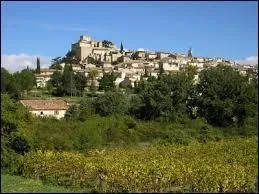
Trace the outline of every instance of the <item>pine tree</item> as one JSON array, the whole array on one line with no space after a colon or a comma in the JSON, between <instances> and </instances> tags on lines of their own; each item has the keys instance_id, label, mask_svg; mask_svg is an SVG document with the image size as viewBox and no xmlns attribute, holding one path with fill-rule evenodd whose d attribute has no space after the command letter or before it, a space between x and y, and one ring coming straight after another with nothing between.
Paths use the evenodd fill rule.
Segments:
<instances>
[{"instance_id":1,"label":"pine tree","mask_svg":"<svg viewBox=\"0 0 259 194\"><path fill-rule=\"evenodd\" d=\"M122 53L124 51L122 42L121 41L120 52Z\"/></svg>"},{"instance_id":2,"label":"pine tree","mask_svg":"<svg viewBox=\"0 0 259 194\"><path fill-rule=\"evenodd\" d=\"M40 74L40 60L37 56L37 64L36 73Z\"/></svg>"}]
</instances>

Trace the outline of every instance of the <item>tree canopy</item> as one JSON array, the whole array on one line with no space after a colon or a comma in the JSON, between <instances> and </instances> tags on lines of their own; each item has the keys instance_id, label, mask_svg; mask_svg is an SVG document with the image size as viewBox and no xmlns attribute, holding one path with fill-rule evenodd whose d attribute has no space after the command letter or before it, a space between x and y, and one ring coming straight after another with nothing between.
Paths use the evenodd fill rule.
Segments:
<instances>
[{"instance_id":1,"label":"tree canopy","mask_svg":"<svg viewBox=\"0 0 259 194\"><path fill-rule=\"evenodd\" d=\"M112 72L110 73L104 73L102 78L100 79L99 84L99 89L101 90L110 91L114 89L115 87L115 83L116 77L114 73Z\"/></svg>"},{"instance_id":2,"label":"tree canopy","mask_svg":"<svg viewBox=\"0 0 259 194\"><path fill-rule=\"evenodd\" d=\"M102 43L103 47L107 47L108 48L112 46L113 45L114 45L111 41L107 40L103 40Z\"/></svg>"},{"instance_id":3,"label":"tree canopy","mask_svg":"<svg viewBox=\"0 0 259 194\"><path fill-rule=\"evenodd\" d=\"M258 84L254 83L250 83L246 77L241 75L238 71L228 66L219 65L215 68L211 68L204 70L200 73L200 80L196 87L196 105L198 108L198 114L206 118L209 123L220 126L229 126L235 124L236 120L240 127L244 122L245 118L250 116L254 116L257 108L257 98Z\"/></svg>"}]
</instances>

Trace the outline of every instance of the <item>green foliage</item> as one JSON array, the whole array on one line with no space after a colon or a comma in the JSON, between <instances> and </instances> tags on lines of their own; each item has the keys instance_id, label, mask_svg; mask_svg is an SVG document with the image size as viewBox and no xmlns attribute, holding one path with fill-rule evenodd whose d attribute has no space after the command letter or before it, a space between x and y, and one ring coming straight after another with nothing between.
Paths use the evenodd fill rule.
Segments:
<instances>
[{"instance_id":1,"label":"green foliage","mask_svg":"<svg viewBox=\"0 0 259 194\"><path fill-rule=\"evenodd\" d=\"M6 69L2 68L1 69L1 93L7 93L9 94L16 99L19 99L21 96L23 91L28 91L32 89L36 84L36 79L34 75L33 71L26 69L22 70L21 72L17 72L13 74L10 74Z\"/></svg>"},{"instance_id":2,"label":"green foliage","mask_svg":"<svg viewBox=\"0 0 259 194\"><path fill-rule=\"evenodd\" d=\"M135 90L138 95L133 98L132 107L130 111L132 115L136 116L137 118L149 120L158 119L156 118L162 117L167 120L175 120L179 117L181 117L185 114L187 114L187 102L189 98L192 87L193 82L191 78L184 72L180 72L173 75L161 75L157 78L153 77L149 77L147 81L141 80L137 85Z\"/></svg>"},{"instance_id":3,"label":"green foliage","mask_svg":"<svg viewBox=\"0 0 259 194\"><path fill-rule=\"evenodd\" d=\"M122 43L121 41L120 50L121 54L124 50L124 48Z\"/></svg>"},{"instance_id":4,"label":"green foliage","mask_svg":"<svg viewBox=\"0 0 259 194\"><path fill-rule=\"evenodd\" d=\"M126 112L127 110L127 100L125 96L121 93L117 92L107 92L103 95L98 97L97 98L94 102L94 105L96 112L102 116L106 116L112 114L119 113L117 114L122 114Z\"/></svg>"},{"instance_id":5,"label":"green foliage","mask_svg":"<svg viewBox=\"0 0 259 194\"><path fill-rule=\"evenodd\" d=\"M48 80L46 83L46 88L49 94L51 94L53 91L53 86L51 82L51 80Z\"/></svg>"},{"instance_id":6,"label":"green foliage","mask_svg":"<svg viewBox=\"0 0 259 194\"><path fill-rule=\"evenodd\" d=\"M2 138L1 136L1 171L6 172L4 173L15 174L20 174L20 170L22 165L22 155L17 154L14 150L10 148L9 141L8 142L7 138Z\"/></svg>"},{"instance_id":7,"label":"green foliage","mask_svg":"<svg viewBox=\"0 0 259 194\"><path fill-rule=\"evenodd\" d=\"M175 145L154 147L143 149L120 148L116 149L98 150L90 152L85 156L81 154L65 152L54 152L50 151L44 152L40 151L27 154L24 161L24 176L32 178L39 178L45 181L66 186L85 187L98 192L198 192L254 192L257 179L258 158L257 153L257 138L250 138L248 139L237 139L229 141L223 141L205 144L194 144L187 146L181 146Z\"/></svg>"},{"instance_id":8,"label":"green foliage","mask_svg":"<svg viewBox=\"0 0 259 194\"><path fill-rule=\"evenodd\" d=\"M61 57L57 57L53 59L52 58L51 65L49 68L52 69L60 69L61 65L60 67L60 64L62 61Z\"/></svg>"},{"instance_id":9,"label":"green foliage","mask_svg":"<svg viewBox=\"0 0 259 194\"><path fill-rule=\"evenodd\" d=\"M72 69L72 65L65 65L64 70L62 77L62 79L63 83L62 81L63 88L65 93L69 95L70 93L70 95L75 94L75 83L74 74Z\"/></svg>"},{"instance_id":10,"label":"green foliage","mask_svg":"<svg viewBox=\"0 0 259 194\"><path fill-rule=\"evenodd\" d=\"M108 48L112 46L113 45L114 45L111 41L107 40L103 40L102 43L103 47L107 47Z\"/></svg>"},{"instance_id":11,"label":"green foliage","mask_svg":"<svg viewBox=\"0 0 259 194\"><path fill-rule=\"evenodd\" d=\"M75 88L78 89L76 90L80 92L80 96L82 96L82 92L83 92L87 82L87 80L84 74L85 73L76 73L74 80L75 78Z\"/></svg>"},{"instance_id":12,"label":"green foliage","mask_svg":"<svg viewBox=\"0 0 259 194\"><path fill-rule=\"evenodd\" d=\"M215 68L211 68L204 70L200 74L200 81L197 85L196 90L196 105L198 108L198 115L205 117L208 122L214 125L222 126L226 127L235 125L242 126L244 122L245 118L254 115L257 111L257 97L258 99L257 90L258 92L257 86L249 83L247 79L229 66L218 66Z\"/></svg>"},{"instance_id":13,"label":"green foliage","mask_svg":"<svg viewBox=\"0 0 259 194\"><path fill-rule=\"evenodd\" d=\"M76 105L74 104L72 104L67 110L65 114L65 119L72 119L72 120L76 118L78 113L78 109Z\"/></svg>"},{"instance_id":14,"label":"green foliage","mask_svg":"<svg viewBox=\"0 0 259 194\"><path fill-rule=\"evenodd\" d=\"M79 102L78 115L78 120L83 121L84 121L88 118L92 117L95 113L94 100L93 98L84 98Z\"/></svg>"},{"instance_id":15,"label":"green foliage","mask_svg":"<svg viewBox=\"0 0 259 194\"><path fill-rule=\"evenodd\" d=\"M102 78L100 79L99 84L99 90L111 91L115 89L115 83L116 77L114 73L113 72L111 73L104 73Z\"/></svg>"},{"instance_id":16,"label":"green foliage","mask_svg":"<svg viewBox=\"0 0 259 194\"><path fill-rule=\"evenodd\" d=\"M66 64L78 64L80 60L79 57L78 59L74 50L70 50L72 51L68 51L65 56L65 57L62 58L62 62L64 62Z\"/></svg>"},{"instance_id":17,"label":"green foliage","mask_svg":"<svg viewBox=\"0 0 259 194\"><path fill-rule=\"evenodd\" d=\"M37 56L37 62L36 73L40 74L40 60Z\"/></svg>"},{"instance_id":18,"label":"green foliage","mask_svg":"<svg viewBox=\"0 0 259 194\"><path fill-rule=\"evenodd\" d=\"M31 123L32 119L30 113L20 104L16 102L7 95L1 95L1 169L10 173L19 173L19 169L21 165L21 160L22 156L21 155L30 150L30 145L26 138L18 131L22 128L24 128Z\"/></svg>"},{"instance_id":19,"label":"green foliage","mask_svg":"<svg viewBox=\"0 0 259 194\"><path fill-rule=\"evenodd\" d=\"M65 65L64 69L63 74L58 71L54 72L52 76L51 77L51 82L55 89L53 92L53 94L57 96L70 95L74 95L82 96L86 83L87 80L86 79L85 75L82 73L80 73L74 74L73 70L71 65Z\"/></svg>"},{"instance_id":20,"label":"green foliage","mask_svg":"<svg viewBox=\"0 0 259 194\"><path fill-rule=\"evenodd\" d=\"M120 88L127 89L129 90L133 88L132 87L131 80L129 78L125 78L119 85Z\"/></svg>"},{"instance_id":21,"label":"green foliage","mask_svg":"<svg viewBox=\"0 0 259 194\"><path fill-rule=\"evenodd\" d=\"M62 85L62 76L61 72L57 71L56 71L52 74L51 79L52 80L50 80L53 86L56 87L61 87Z\"/></svg>"},{"instance_id":22,"label":"green foliage","mask_svg":"<svg viewBox=\"0 0 259 194\"><path fill-rule=\"evenodd\" d=\"M1 70L1 93L4 93L10 91L12 86L11 87L12 82L11 78L12 76L6 69L2 67Z\"/></svg>"},{"instance_id":23,"label":"green foliage","mask_svg":"<svg viewBox=\"0 0 259 194\"><path fill-rule=\"evenodd\" d=\"M25 69L23 70L22 71L18 73L14 73L14 75L17 85L19 82L20 86L20 87L22 91L26 90L28 91L32 89L36 84L36 79L34 73L30 70Z\"/></svg>"},{"instance_id":24,"label":"green foliage","mask_svg":"<svg viewBox=\"0 0 259 194\"><path fill-rule=\"evenodd\" d=\"M2 175L1 176L1 192L4 193L53 193L60 192L62 193L81 192L77 190L73 190L63 187L58 187L56 186L43 184L42 181L31 179L26 179L20 176Z\"/></svg>"}]
</instances>

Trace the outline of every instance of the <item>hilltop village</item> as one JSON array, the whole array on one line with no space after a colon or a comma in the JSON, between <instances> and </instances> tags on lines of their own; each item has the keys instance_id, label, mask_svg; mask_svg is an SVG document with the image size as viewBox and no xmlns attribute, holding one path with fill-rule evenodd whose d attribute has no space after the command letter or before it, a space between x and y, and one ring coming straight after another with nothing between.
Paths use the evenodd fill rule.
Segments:
<instances>
[{"instance_id":1,"label":"hilltop village","mask_svg":"<svg viewBox=\"0 0 259 194\"><path fill-rule=\"evenodd\" d=\"M106 40L102 41L95 41L89 36L80 36L80 40L77 42L71 45L70 55L72 55L72 60L71 64L74 72L79 72L84 73L87 78L89 73L94 70L98 72L94 78L95 85L98 86L100 78L102 78L104 73L114 72L118 75L115 81L116 88L120 83L126 80L131 83L132 87L144 75L149 75L157 77L161 70L165 73L169 74L180 70L189 66L196 66L198 73L203 69L216 66L221 63L231 66L239 70L243 74L250 70L257 72L257 66L248 65L242 66L232 61L221 58L199 57L192 56L192 50L190 49L186 54L182 54L174 52L154 52L142 50L132 51L124 50L122 42L119 49L111 42ZM66 63L61 60L57 60L55 65L59 65L60 69L55 68L53 65L47 69L41 69L39 73L35 74L37 82L37 87L42 88L46 86L47 81L51 79L51 75L56 71L62 71ZM198 82L198 74L194 78ZM90 84L90 80L88 84L88 87Z\"/></svg>"}]
</instances>

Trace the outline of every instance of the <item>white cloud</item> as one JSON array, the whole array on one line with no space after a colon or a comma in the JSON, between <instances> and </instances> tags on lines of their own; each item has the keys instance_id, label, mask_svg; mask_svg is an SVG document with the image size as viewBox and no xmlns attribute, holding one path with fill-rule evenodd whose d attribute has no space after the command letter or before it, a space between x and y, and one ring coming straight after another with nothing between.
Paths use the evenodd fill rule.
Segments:
<instances>
[{"instance_id":1,"label":"white cloud","mask_svg":"<svg viewBox=\"0 0 259 194\"><path fill-rule=\"evenodd\" d=\"M235 62L240 64L243 65L249 65L247 64L251 65L255 65L258 64L258 56L250 56L244 59L238 60L235 61Z\"/></svg>"},{"instance_id":2,"label":"white cloud","mask_svg":"<svg viewBox=\"0 0 259 194\"><path fill-rule=\"evenodd\" d=\"M28 67L29 65L29 68L34 69L36 68L36 60L38 56L40 58L40 62L41 68L45 68L50 66L51 58L46 56L34 55L30 55L22 53L20 54L15 54L7 55L5 54L1 55L1 67L3 67L7 69L8 71L13 73L14 72L19 71Z\"/></svg>"},{"instance_id":3,"label":"white cloud","mask_svg":"<svg viewBox=\"0 0 259 194\"><path fill-rule=\"evenodd\" d=\"M143 48L138 48L137 51L145 51L145 49Z\"/></svg>"}]
</instances>

